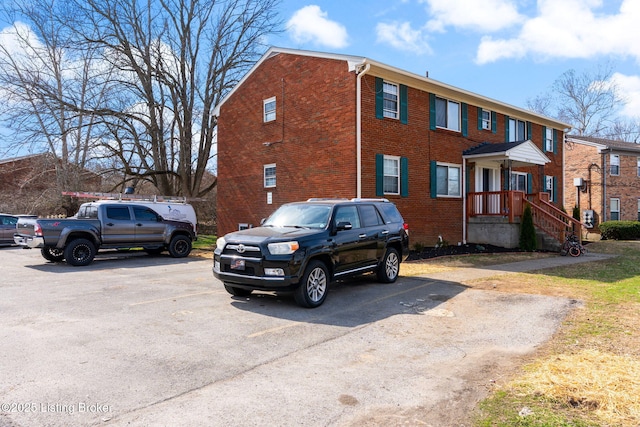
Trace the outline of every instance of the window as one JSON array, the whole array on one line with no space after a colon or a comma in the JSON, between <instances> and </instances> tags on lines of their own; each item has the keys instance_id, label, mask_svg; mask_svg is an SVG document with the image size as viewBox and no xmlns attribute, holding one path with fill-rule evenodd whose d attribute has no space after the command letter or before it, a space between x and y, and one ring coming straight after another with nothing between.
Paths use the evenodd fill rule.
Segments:
<instances>
[{"instance_id":1,"label":"window","mask_svg":"<svg viewBox=\"0 0 640 427\"><path fill-rule=\"evenodd\" d=\"M620 220L620 199L616 198L612 198L611 200L610 198L610 219L613 220Z\"/></svg>"},{"instance_id":2,"label":"window","mask_svg":"<svg viewBox=\"0 0 640 427\"><path fill-rule=\"evenodd\" d=\"M269 188L276 187L276 164L267 164L269 165L264 165L264 186L265 188Z\"/></svg>"},{"instance_id":3,"label":"window","mask_svg":"<svg viewBox=\"0 0 640 427\"><path fill-rule=\"evenodd\" d=\"M350 223L352 225L352 229L357 229L361 228L360 221L358 213L357 206L353 205L349 206L340 206L336 209L335 220L336 227L339 223L344 222Z\"/></svg>"},{"instance_id":4,"label":"window","mask_svg":"<svg viewBox=\"0 0 640 427\"><path fill-rule=\"evenodd\" d=\"M136 220L143 221L158 221L158 217L156 213L152 210L148 208L142 207L134 207L134 215Z\"/></svg>"},{"instance_id":5,"label":"window","mask_svg":"<svg viewBox=\"0 0 640 427\"><path fill-rule=\"evenodd\" d=\"M263 101L263 116L264 122L268 122L276 120L276 98L272 97Z\"/></svg>"},{"instance_id":6,"label":"window","mask_svg":"<svg viewBox=\"0 0 640 427\"><path fill-rule=\"evenodd\" d=\"M456 102L441 98L436 97L435 103L436 113L436 126L439 127L455 131L460 131L460 104Z\"/></svg>"},{"instance_id":7,"label":"window","mask_svg":"<svg viewBox=\"0 0 640 427\"><path fill-rule=\"evenodd\" d=\"M522 191L527 193L527 174L519 172L511 172L511 178L510 189L516 191Z\"/></svg>"},{"instance_id":8,"label":"window","mask_svg":"<svg viewBox=\"0 0 640 427\"><path fill-rule=\"evenodd\" d=\"M461 194L461 166L445 164L437 164L436 181L437 196L459 197Z\"/></svg>"},{"instance_id":9,"label":"window","mask_svg":"<svg viewBox=\"0 0 640 427\"><path fill-rule=\"evenodd\" d=\"M508 142L523 141L527 139L527 125L525 121L517 120L518 119L508 118Z\"/></svg>"},{"instance_id":10,"label":"window","mask_svg":"<svg viewBox=\"0 0 640 427\"><path fill-rule=\"evenodd\" d=\"M481 112L481 128L484 130L491 130L492 128L492 124L491 111L482 109Z\"/></svg>"},{"instance_id":11,"label":"window","mask_svg":"<svg viewBox=\"0 0 640 427\"><path fill-rule=\"evenodd\" d=\"M638 221L640 221L640 199L638 199Z\"/></svg>"},{"instance_id":12,"label":"window","mask_svg":"<svg viewBox=\"0 0 640 427\"><path fill-rule=\"evenodd\" d=\"M637 160L637 174L640 178L640 157L638 157Z\"/></svg>"},{"instance_id":13,"label":"window","mask_svg":"<svg viewBox=\"0 0 640 427\"><path fill-rule=\"evenodd\" d=\"M383 190L384 194L393 194L395 195L400 194L400 157L384 156L384 171Z\"/></svg>"},{"instance_id":14,"label":"window","mask_svg":"<svg viewBox=\"0 0 640 427\"><path fill-rule=\"evenodd\" d=\"M611 154L610 157L610 174L616 176L620 175L620 160L619 155Z\"/></svg>"},{"instance_id":15,"label":"window","mask_svg":"<svg viewBox=\"0 0 640 427\"><path fill-rule=\"evenodd\" d=\"M552 176L545 176L545 191L550 194L550 199L551 201L555 201L554 187L554 177Z\"/></svg>"},{"instance_id":16,"label":"window","mask_svg":"<svg viewBox=\"0 0 640 427\"><path fill-rule=\"evenodd\" d=\"M131 220L130 215L128 207L124 206L108 206L106 209L106 214L108 219L119 220Z\"/></svg>"},{"instance_id":17,"label":"window","mask_svg":"<svg viewBox=\"0 0 640 427\"><path fill-rule=\"evenodd\" d=\"M551 128L546 128L545 131L545 151L548 152L554 152L554 130Z\"/></svg>"},{"instance_id":18,"label":"window","mask_svg":"<svg viewBox=\"0 0 640 427\"><path fill-rule=\"evenodd\" d=\"M384 117L398 119L398 85L384 81L383 84L383 113Z\"/></svg>"},{"instance_id":19,"label":"window","mask_svg":"<svg viewBox=\"0 0 640 427\"><path fill-rule=\"evenodd\" d=\"M370 227L379 225L384 224L375 206L371 205L361 205L360 208L360 212L364 226L366 227Z\"/></svg>"}]
</instances>

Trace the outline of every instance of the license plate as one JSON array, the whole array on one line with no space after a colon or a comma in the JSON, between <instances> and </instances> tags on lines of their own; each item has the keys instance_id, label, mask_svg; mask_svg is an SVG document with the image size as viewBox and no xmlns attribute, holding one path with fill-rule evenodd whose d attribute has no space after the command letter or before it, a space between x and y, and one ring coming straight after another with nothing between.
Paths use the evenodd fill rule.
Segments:
<instances>
[{"instance_id":1,"label":"license plate","mask_svg":"<svg viewBox=\"0 0 640 427\"><path fill-rule=\"evenodd\" d=\"M237 259L237 260L232 261L231 265L231 269L234 270L239 270L241 271L245 269L245 260L241 259Z\"/></svg>"}]
</instances>

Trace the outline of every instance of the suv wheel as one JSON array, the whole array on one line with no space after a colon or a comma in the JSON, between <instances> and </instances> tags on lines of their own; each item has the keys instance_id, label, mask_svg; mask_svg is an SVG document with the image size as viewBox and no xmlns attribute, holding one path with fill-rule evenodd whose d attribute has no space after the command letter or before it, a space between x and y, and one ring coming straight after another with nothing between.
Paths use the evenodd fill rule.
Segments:
<instances>
[{"instance_id":1,"label":"suv wheel","mask_svg":"<svg viewBox=\"0 0 640 427\"><path fill-rule=\"evenodd\" d=\"M296 301L300 306L308 308L314 308L320 306L324 301L328 292L329 277L327 269L324 263L314 260L309 263L299 287L295 289L294 296Z\"/></svg>"},{"instance_id":2,"label":"suv wheel","mask_svg":"<svg viewBox=\"0 0 640 427\"><path fill-rule=\"evenodd\" d=\"M399 274L399 270L400 260L397 250L393 248L388 248L386 253L381 264L378 269L377 276L379 281L385 283L391 283L395 282Z\"/></svg>"}]
</instances>

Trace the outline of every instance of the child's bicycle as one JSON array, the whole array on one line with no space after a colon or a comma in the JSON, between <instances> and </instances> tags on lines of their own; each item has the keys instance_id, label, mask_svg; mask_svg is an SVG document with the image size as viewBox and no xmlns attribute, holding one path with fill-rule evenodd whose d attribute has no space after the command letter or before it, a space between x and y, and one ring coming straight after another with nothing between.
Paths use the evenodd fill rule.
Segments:
<instances>
[{"instance_id":1,"label":"child's bicycle","mask_svg":"<svg viewBox=\"0 0 640 427\"><path fill-rule=\"evenodd\" d=\"M579 241L577 237L574 232L572 232L567 234L565 241L560 251L561 255L565 256L568 254L574 257L577 257L587 252L587 250Z\"/></svg>"}]
</instances>

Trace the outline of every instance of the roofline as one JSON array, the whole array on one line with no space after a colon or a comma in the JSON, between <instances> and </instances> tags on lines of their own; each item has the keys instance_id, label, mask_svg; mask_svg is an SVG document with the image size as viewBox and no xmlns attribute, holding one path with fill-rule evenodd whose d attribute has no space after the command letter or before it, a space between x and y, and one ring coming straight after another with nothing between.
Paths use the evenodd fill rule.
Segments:
<instances>
[{"instance_id":1,"label":"roofline","mask_svg":"<svg viewBox=\"0 0 640 427\"><path fill-rule=\"evenodd\" d=\"M606 139L598 138L599 142L586 140L576 135L567 135L566 138L567 141L591 147L597 148L599 154L606 152L623 152L640 153L640 144L631 143L631 142L611 140L612 144L608 144ZM625 144L627 146L618 146L617 143Z\"/></svg>"},{"instance_id":2,"label":"roofline","mask_svg":"<svg viewBox=\"0 0 640 427\"><path fill-rule=\"evenodd\" d=\"M507 112L513 113L516 118L527 119L561 130L566 133L571 130L571 125L510 104L487 97L423 76L365 57L277 47L270 47L267 51L234 87L220 102L213 110L214 116L219 116L220 108L227 100L249 77L264 61L279 53L347 61L349 71L358 71L370 64L371 69L367 74L379 75L384 78L386 76L398 82L446 97L448 96L457 101L473 103L473 105L494 111Z\"/></svg>"}]
</instances>

